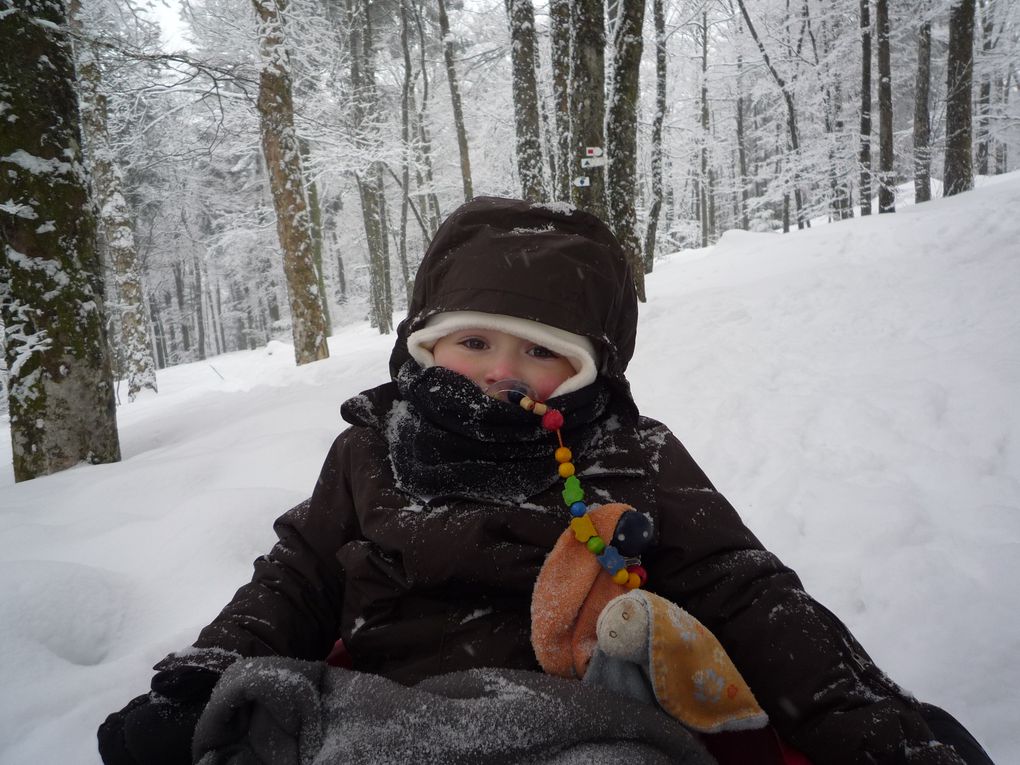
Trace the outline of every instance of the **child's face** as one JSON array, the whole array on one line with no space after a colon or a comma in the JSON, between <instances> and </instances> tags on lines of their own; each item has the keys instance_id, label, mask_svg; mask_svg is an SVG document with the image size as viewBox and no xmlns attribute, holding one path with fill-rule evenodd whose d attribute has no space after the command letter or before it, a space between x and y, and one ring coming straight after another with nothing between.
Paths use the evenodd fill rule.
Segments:
<instances>
[{"instance_id":1,"label":"child's face","mask_svg":"<svg viewBox=\"0 0 1020 765\"><path fill-rule=\"evenodd\" d=\"M472 380L484 390L493 383L508 379L520 380L532 388L538 400L543 401L563 382L574 374L574 369L567 359L533 342L496 330L467 329L454 332L441 338L432 349L436 365L452 370Z\"/></svg>"}]
</instances>

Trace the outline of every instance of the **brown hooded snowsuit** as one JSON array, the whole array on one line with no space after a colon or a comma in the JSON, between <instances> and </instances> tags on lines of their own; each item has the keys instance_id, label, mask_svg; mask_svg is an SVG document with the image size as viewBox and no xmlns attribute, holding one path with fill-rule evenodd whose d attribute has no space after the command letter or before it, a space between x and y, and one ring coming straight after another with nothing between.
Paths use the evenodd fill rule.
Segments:
<instances>
[{"instance_id":1,"label":"brown hooded snowsuit","mask_svg":"<svg viewBox=\"0 0 1020 765\"><path fill-rule=\"evenodd\" d=\"M455 310L485 311L532 319L592 338L603 359L599 382L552 401L567 416L563 439L571 446L588 501L626 502L654 517L655 547L645 555L649 589L685 608L718 636L780 733L817 763L943 762L922 752L931 736L913 701L881 673L839 620L805 593L797 576L762 546L666 427L637 414L624 374L636 341L637 307L626 261L616 239L599 220L561 205L535 206L511 200L479 198L463 206L444 223L423 260L390 363L392 381L349 400L341 412L351 426L335 439L311 498L277 520L278 545L255 563L255 574L194 644L245 656L280 655L310 659L324 658L338 636L344 639L357 669L409 683L443 672L485 666L539 669L529 641L531 591L544 558L569 521L552 457L555 442L529 413L486 398L473 384L445 369L422 370L407 354L406 337L434 313ZM221 662L222 651L200 652L166 661Z\"/></svg>"}]
</instances>

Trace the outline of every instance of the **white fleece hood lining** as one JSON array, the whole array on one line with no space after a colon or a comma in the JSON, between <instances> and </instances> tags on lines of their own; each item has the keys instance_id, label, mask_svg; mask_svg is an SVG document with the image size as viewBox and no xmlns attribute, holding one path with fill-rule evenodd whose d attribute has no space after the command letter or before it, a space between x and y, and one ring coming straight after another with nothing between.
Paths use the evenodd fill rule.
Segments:
<instances>
[{"instance_id":1,"label":"white fleece hood lining","mask_svg":"<svg viewBox=\"0 0 1020 765\"><path fill-rule=\"evenodd\" d=\"M432 350L438 340L456 331L467 329L492 330L513 335L545 347L568 360L576 372L554 390L549 398L575 391L593 382L597 376L596 352L591 339L564 330L534 321L501 314L493 314L476 311L453 311L436 314L429 318L424 327L410 334L407 340L409 355L424 368L436 366Z\"/></svg>"}]
</instances>

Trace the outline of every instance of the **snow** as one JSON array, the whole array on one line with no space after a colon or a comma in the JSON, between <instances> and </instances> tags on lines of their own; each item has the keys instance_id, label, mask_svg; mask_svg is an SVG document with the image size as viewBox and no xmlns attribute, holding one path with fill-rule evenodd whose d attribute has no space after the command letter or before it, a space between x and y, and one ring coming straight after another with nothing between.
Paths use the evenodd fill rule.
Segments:
<instances>
[{"instance_id":1,"label":"snow","mask_svg":"<svg viewBox=\"0 0 1020 765\"><path fill-rule=\"evenodd\" d=\"M800 573L808 590L843 618L884 670L922 698L947 707L977 735L997 762L1020 762L1015 716L1020 700L1020 434L1020 256L1020 174L1011 174L956 198L908 207L901 198L897 214L842 222L788 235L728 232L715 247L679 253L657 263L649 282L630 379L643 412L668 423L764 542ZM331 358L296 369L290 347L281 343L158 372L159 395L146 390L118 412L124 461L115 465L84 466L15 486L5 422L0 438L0 729L0 762L96 762L94 731L105 715L147 689L151 665L171 650L187 646L251 572L251 561L273 544L272 519L309 494L330 442L341 426L336 408L346 398L384 380L391 339L362 324L340 328L330 340Z\"/></svg>"}]
</instances>

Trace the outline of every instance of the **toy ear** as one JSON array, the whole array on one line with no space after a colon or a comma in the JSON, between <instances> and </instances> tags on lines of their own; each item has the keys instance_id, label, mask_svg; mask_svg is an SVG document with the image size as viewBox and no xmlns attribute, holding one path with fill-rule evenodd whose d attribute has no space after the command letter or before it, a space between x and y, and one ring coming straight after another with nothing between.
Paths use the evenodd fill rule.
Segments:
<instances>
[{"instance_id":1,"label":"toy ear","mask_svg":"<svg viewBox=\"0 0 1020 765\"><path fill-rule=\"evenodd\" d=\"M602 611L598 619L596 629L599 648L610 657L644 665L648 658L651 627L651 619L647 603L640 592L635 591L617 597L610 601Z\"/></svg>"}]
</instances>

